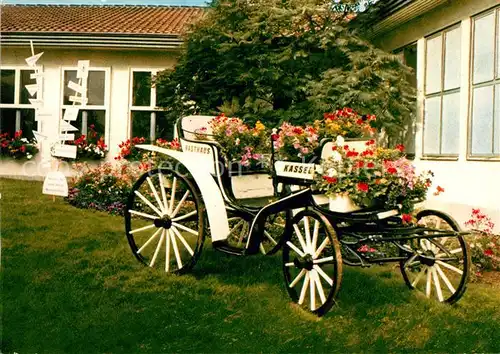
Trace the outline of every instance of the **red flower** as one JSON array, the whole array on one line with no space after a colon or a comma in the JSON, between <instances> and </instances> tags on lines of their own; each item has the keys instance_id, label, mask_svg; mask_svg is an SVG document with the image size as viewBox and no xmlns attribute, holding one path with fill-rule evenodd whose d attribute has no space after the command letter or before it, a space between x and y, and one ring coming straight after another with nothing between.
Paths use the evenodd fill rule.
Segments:
<instances>
[{"instance_id":1,"label":"red flower","mask_svg":"<svg viewBox=\"0 0 500 354\"><path fill-rule=\"evenodd\" d=\"M357 185L357 189L364 192L368 192L369 188L369 185L368 184L363 182L359 182Z\"/></svg>"},{"instance_id":2,"label":"red flower","mask_svg":"<svg viewBox=\"0 0 500 354\"><path fill-rule=\"evenodd\" d=\"M376 165L372 162L368 162L367 167L370 168L374 168L375 166Z\"/></svg>"},{"instance_id":3,"label":"red flower","mask_svg":"<svg viewBox=\"0 0 500 354\"><path fill-rule=\"evenodd\" d=\"M440 186L437 186L436 190L437 191L432 194L435 196L436 196L445 191L445 189Z\"/></svg>"},{"instance_id":4,"label":"red flower","mask_svg":"<svg viewBox=\"0 0 500 354\"><path fill-rule=\"evenodd\" d=\"M405 146L402 144L397 144L395 148L401 152L404 152L405 150Z\"/></svg>"},{"instance_id":5,"label":"red flower","mask_svg":"<svg viewBox=\"0 0 500 354\"><path fill-rule=\"evenodd\" d=\"M493 250L489 249L488 249L483 252L484 254L485 255L490 257L493 256Z\"/></svg>"},{"instance_id":6,"label":"red flower","mask_svg":"<svg viewBox=\"0 0 500 354\"><path fill-rule=\"evenodd\" d=\"M346 155L348 157L356 157L360 154L358 152L354 151L348 151Z\"/></svg>"},{"instance_id":7,"label":"red flower","mask_svg":"<svg viewBox=\"0 0 500 354\"><path fill-rule=\"evenodd\" d=\"M397 173L397 169L393 167L389 167L387 170L387 172L391 174L395 174Z\"/></svg>"},{"instance_id":8,"label":"red flower","mask_svg":"<svg viewBox=\"0 0 500 354\"><path fill-rule=\"evenodd\" d=\"M356 167L359 168L363 168L364 166L364 161L361 160L356 162Z\"/></svg>"},{"instance_id":9,"label":"red flower","mask_svg":"<svg viewBox=\"0 0 500 354\"><path fill-rule=\"evenodd\" d=\"M323 179L327 182L331 184L333 183L337 183L338 180L335 177L323 176Z\"/></svg>"},{"instance_id":10,"label":"red flower","mask_svg":"<svg viewBox=\"0 0 500 354\"><path fill-rule=\"evenodd\" d=\"M303 134L304 131L303 130L301 127L294 127L292 131L295 134Z\"/></svg>"},{"instance_id":11,"label":"red flower","mask_svg":"<svg viewBox=\"0 0 500 354\"><path fill-rule=\"evenodd\" d=\"M343 149L344 147L344 150L347 150L345 151L349 150L349 145L344 145Z\"/></svg>"},{"instance_id":12,"label":"red flower","mask_svg":"<svg viewBox=\"0 0 500 354\"><path fill-rule=\"evenodd\" d=\"M402 219L403 223L411 223L413 218L412 219L412 215L408 214L402 214Z\"/></svg>"},{"instance_id":13,"label":"red flower","mask_svg":"<svg viewBox=\"0 0 500 354\"><path fill-rule=\"evenodd\" d=\"M277 134L272 134L271 137L272 141L277 141L279 139L279 135Z\"/></svg>"},{"instance_id":14,"label":"red flower","mask_svg":"<svg viewBox=\"0 0 500 354\"><path fill-rule=\"evenodd\" d=\"M480 209L472 209L472 214L474 215L478 215L480 213Z\"/></svg>"},{"instance_id":15,"label":"red flower","mask_svg":"<svg viewBox=\"0 0 500 354\"><path fill-rule=\"evenodd\" d=\"M359 119L355 122L359 125L365 124L363 123L365 122L361 119Z\"/></svg>"},{"instance_id":16,"label":"red flower","mask_svg":"<svg viewBox=\"0 0 500 354\"><path fill-rule=\"evenodd\" d=\"M20 148L21 152L23 152L23 154L26 150L25 144L24 146L23 144Z\"/></svg>"},{"instance_id":17,"label":"red flower","mask_svg":"<svg viewBox=\"0 0 500 354\"><path fill-rule=\"evenodd\" d=\"M21 137L22 135L22 130L17 131L15 133L15 137L16 139Z\"/></svg>"},{"instance_id":18,"label":"red flower","mask_svg":"<svg viewBox=\"0 0 500 354\"><path fill-rule=\"evenodd\" d=\"M332 150L335 151L339 148L335 145L333 147L332 145Z\"/></svg>"},{"instance_id":19,"label":"red flower","mask_svg":"<svg viewBox=\"0 0 500 354\"><path fill-rule=\"evenodd\" d=\"M372 139L367 142L366 143L367 146L374 145L375 144L375 140L373 139Z\"/></svg>"}]
</instances>

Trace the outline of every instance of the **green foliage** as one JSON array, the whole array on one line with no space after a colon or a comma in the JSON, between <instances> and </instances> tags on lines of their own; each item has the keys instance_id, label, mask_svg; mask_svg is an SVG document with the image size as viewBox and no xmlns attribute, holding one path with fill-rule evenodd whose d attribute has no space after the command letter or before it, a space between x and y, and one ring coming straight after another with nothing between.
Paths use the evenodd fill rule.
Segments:
<instances>
[{"instance_id":1,"label":"green foliage","mask_svg":"<svg viewBox=\"0 0 500 354\"><path fill-rule=\"evenodd\" d=\"M352 107L361 114L377 114L379 127L383 127L392 136L398 136L405 123L411 122L415 96L414 88L404 79L410 69L401 64L396 56L386 53L362 39L348 26L352 15L340 12L329 2L318 0L223 0L214 4L186 36L184 49L178 63L174 69L160 73L155 80L161 106L166 107L169 113L176 117L196 111L205 114L216 114L222 107L226 114L236 115L252 124L259 119L269 126L276 126L282 121L300 124L320 119L324 113L346 106Z\"/></svg>"}]
</instances>

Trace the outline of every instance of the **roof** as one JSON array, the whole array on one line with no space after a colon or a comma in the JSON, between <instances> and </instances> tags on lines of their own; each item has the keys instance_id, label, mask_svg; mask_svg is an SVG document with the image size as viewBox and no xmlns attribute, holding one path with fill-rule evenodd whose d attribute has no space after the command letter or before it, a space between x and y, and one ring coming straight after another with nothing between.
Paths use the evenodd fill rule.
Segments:
<instances>
[{"instance_id":1,"label":"roof","mask_svg":"<svg viewBox=\"0 0 500 354\"><path fill-rule=\"evenodd\" d=\"M2 46L17 46L24 45L33 39L39 46L127 48L171 49L179 47L182 42L180 35L186 30L186 26L200 18L204 12L204 8L200 7L140 6L117 5L113 6L103 5L2 5L1 10L1 21L0 25Z\"/></svg>"},{"instance_id":2,"label":"roof","mask_svg":"<svg viewBox=\"0 0 500 354\"><path fill-rule=\"evenodd\" d=\"M51 5L3 5L1 9L1 32L53 32L88 33L112 33L153 34L180 34L187 24L200 17L204 11L202 8L190 7L140 6L121 6Z\"/></svg>"},{"instance_id":3,"label":"roof","mask_svg":"<svg viewBox=\"0 0 500 354\"><path fill-rule=\"evenodd\" d=\"M358 16L357 23L366 30L369 39L380 36L405 23L432 10L437 7L444 4L449 0L381 0L369 7L368 11Z\"/></svg>"}]
</instances>

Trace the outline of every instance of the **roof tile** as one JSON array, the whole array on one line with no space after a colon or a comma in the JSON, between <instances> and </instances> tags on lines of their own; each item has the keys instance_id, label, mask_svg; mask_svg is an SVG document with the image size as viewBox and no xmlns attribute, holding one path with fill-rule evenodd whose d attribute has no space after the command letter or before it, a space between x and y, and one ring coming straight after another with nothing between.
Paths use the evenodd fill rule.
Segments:
<instances>
[{"instance_id":1,"label":"roof tile","mask_svg":"<svg viewBox=\"0 0 500 354\"><path fill-rule=\"evenodd\" d=\"M1 32L55 32L88 33L161 34L180 34L187 24L191 23L202 16L204 9L200 7L135 6L123 6L49 5L2 5L1 10L1 22L0 26Z\"/></svg>"}]
</instances>

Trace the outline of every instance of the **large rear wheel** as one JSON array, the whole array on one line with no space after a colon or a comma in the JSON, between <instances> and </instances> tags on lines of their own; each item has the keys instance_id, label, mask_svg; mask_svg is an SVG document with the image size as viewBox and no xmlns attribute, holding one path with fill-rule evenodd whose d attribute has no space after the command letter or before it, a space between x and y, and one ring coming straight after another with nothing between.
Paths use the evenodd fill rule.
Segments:
<instances>
[{"instance_id":1,"label":"large rear wheel","mask_svg":"<svg viewBox=\"0 0 500 354\"><path fill-rule=\"evenodd\" d=\"M205 237L205 210L201 197L195 187L186 175L172 169L158 168L143 174L134 185L128 200L125 216L126 235L134 256L141 262L149 267L161 269L166 272L179 273L185 273L193 267L200 255Z\"/></svg>"}]
</instances>

